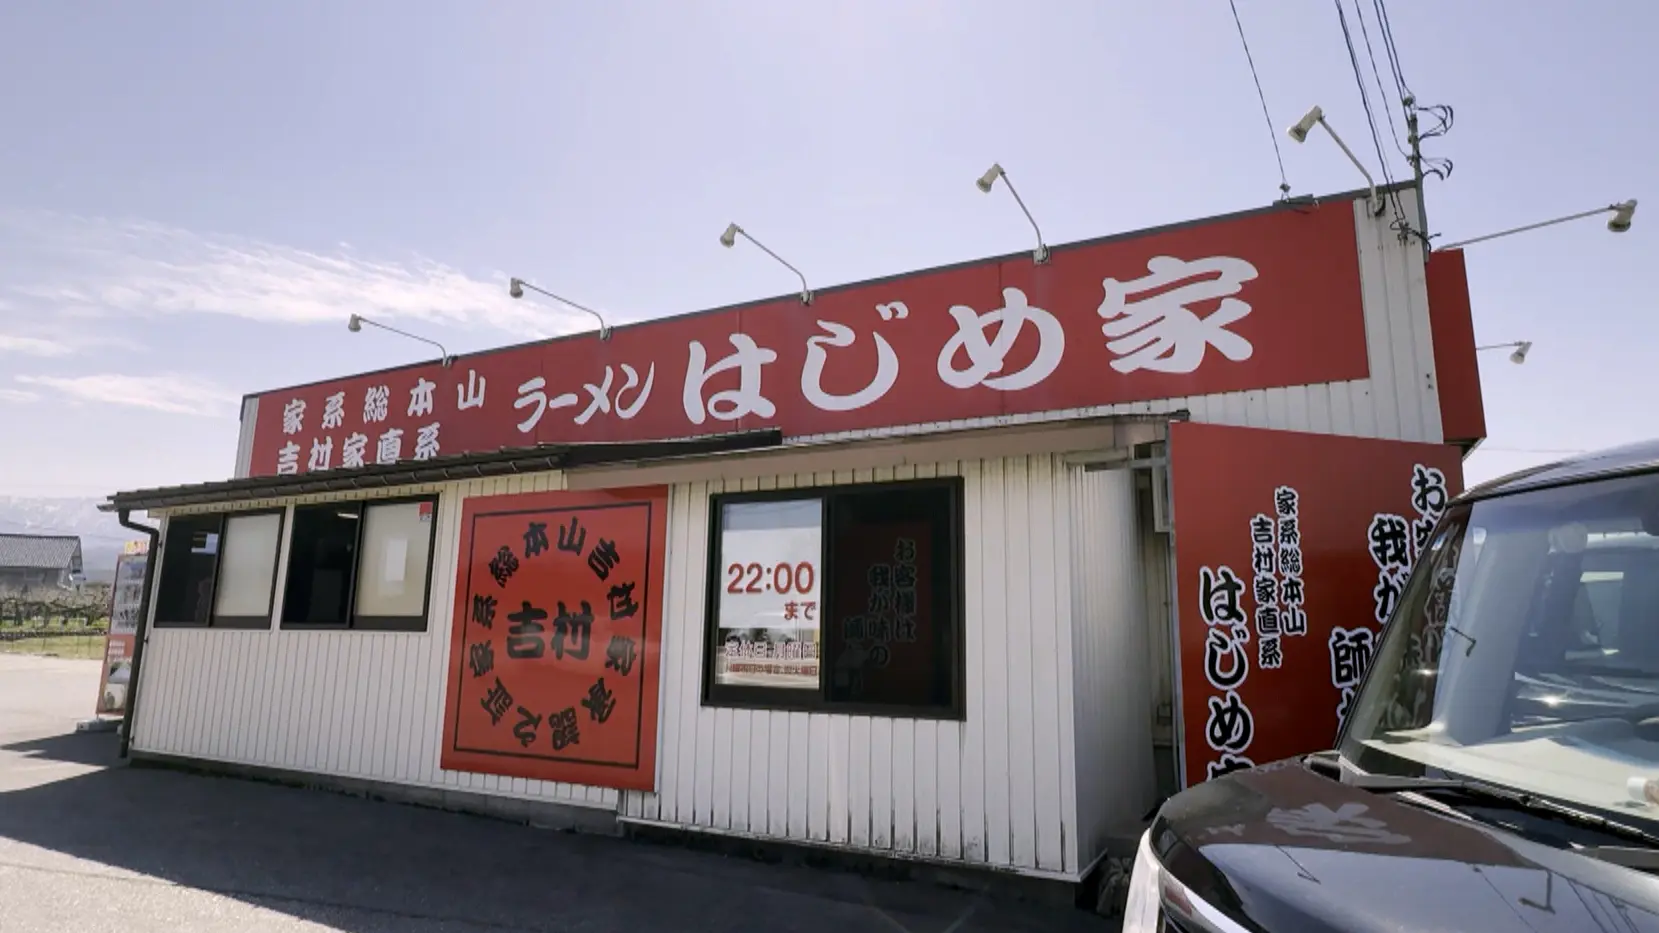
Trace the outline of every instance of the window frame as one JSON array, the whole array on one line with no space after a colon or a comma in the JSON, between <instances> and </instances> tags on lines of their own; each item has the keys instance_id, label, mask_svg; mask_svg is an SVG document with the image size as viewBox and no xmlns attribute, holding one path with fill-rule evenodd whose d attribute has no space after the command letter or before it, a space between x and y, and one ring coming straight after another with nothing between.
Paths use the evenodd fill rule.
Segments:
<instances>
[{"instance_id":1,"label":"window frame","mask_svg":"<svg viewBox=\"0 0 1659 933\"><path fill-rule=\"evenodd\" d=\"M355 631L423 634L429 630L432 599L432 579L436 557L436 535L439 522L440 493L427 493L414 495L384 498L335 500L293 506L296 518L301 510L355 508L358 514L356 534L353 544L353 561L346 600L346 618L339 622L313 623L286 619L288 590L294 569L292 561L293 542L290 534L287 540L285 566L280 578L283 594L283 617L277 620L281 630L304 632L327 631ZM361 573L368 511L376 507L414 504L430 503L432 508L426 565L423 581L424 590L420 616L359 616L356 609L359 577Z\"/></svg>"},{"instance_id":2,"label":"window frame","mask_svg":"<svg viewBox=\"0 0 1659 933\"><path fill-rule=\"evenodd\" d=\"M164 535L159 548L161 557L156 577L156 607L151 625L156 628L174 629L268 630L272 624L278 583L282 569L285 537L287 532L287 507L277 507L215 512L200 512L168 516ZM264 616L220 616L217 611L217 600L222 571L227 525L232 518L274 515L278 516L277 546L272 559L272 586ZM166 620L162 614L159 596L168 572L167 549L178 520L197 521L211 517L216 523L219 546L213 558L214 563L208 594L208 617L206 622Z\"/></svg>"},{"instance_id":3,"label":"window frame","mask_svg":"<svg viewBox=\"0 0 1659 933\"><path fill-rule=\"evenodd\" d=\"M966 658L965 485L962 476L939 477L719 493L710 495L704 575L705 589L700 701L703 707L816 713L934 721L966 721ZM834 549L837 498L900 491L943 491L948 501L944 534L950 553L939 565L945 574L950 606L942 621L949 630L950 703L942 705L915 706L902 704L837 701L829 699L828 660L824 657L829 621L834 615L830 594L836 572ZM716 652L719 647L719 610L725 562L720 552L725 504L814 500L821 504L820 575L825 584L820 592L819 683L816 691L789 688L722 685L715 682Z\"/></svg>"}]
</instances>

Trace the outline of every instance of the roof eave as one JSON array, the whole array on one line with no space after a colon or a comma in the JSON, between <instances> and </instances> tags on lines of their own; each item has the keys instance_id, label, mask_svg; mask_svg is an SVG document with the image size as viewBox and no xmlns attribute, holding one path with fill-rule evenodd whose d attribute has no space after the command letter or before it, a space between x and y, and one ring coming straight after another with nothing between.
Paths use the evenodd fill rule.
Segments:
<instances>
[{"instance_id":1,"label":"roof eave","mask_svg":"<svg viewBox=\"0 0 1659 933\"><path fill-rule=\"evenodd\" d=\"M518 448L318 473L253 477L181 486L161 487L116 493L98 507L103 512L140 511L232 503L342 491L390 488L595 465L662 460L678 457L770 448L783 444L783 433L775 428L718 435L637 443L586 443Z\"/></svg>"}]
</instances>

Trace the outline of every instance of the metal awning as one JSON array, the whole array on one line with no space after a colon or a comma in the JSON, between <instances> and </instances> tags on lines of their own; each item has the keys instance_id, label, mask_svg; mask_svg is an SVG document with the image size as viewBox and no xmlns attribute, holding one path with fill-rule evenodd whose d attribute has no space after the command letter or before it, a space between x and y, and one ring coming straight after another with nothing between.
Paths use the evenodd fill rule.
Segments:
<instances>
[{"instance_id":1,"label":"metal awning","mask_svg":"<svg viewBox=\"0 0 1659 933\"><path fill-rule=\"evenodd\" d=\"M161 487L114 493L99 509L106 512L141 511L343 491L373 489L601 465L662 460L671 458L774 448L783 444L783 433L778 429L763 430L651 442L554 444L453 455L426 460L305 474L251 477L198 484Z\"/></svg>"}]
</instances>

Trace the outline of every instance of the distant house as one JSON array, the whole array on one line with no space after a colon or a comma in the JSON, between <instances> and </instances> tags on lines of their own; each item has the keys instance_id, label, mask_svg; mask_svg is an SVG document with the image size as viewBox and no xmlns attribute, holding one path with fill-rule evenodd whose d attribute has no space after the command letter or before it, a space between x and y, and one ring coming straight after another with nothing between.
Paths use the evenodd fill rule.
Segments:
<instances>
[{"instance_id":1,"label":"distant house","mask_svg":"<svg viewBox=\"0 0 1659 933\"><path fill-rule=\"evenodd\" d=\"M74 589L83 579L83 562L81 542L79 536L0 534L0 591L13 591L49 588Z\"/></svg>"}]
</instances>

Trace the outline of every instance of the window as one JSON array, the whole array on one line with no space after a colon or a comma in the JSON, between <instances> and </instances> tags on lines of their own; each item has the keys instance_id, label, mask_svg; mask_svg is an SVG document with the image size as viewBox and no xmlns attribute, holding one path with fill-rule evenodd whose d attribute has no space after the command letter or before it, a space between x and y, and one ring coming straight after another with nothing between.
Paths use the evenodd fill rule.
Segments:
<instances>
[{"instance_id":1,"label":"window","mask_svg":"<svg viewBox=\"0 0 1659 933\"><path fill-rule=\"evenodd\" d=\"M282 616L284 627L326 627L403 631L425 631L427 624L432 546L435 529L436 497L416 499L334 503L296 508Z\"/></svg>"},{"instance_id":2,"label":"window","mask_svg":"<svg viewBox=\"0 0 1659 933\"><path fill-rule=\"evenodd\" d=\"M243 627L269 628L283 520L282 512L226 517L222 536L218 575L215 587L214 620L216 625Z\"/></svg>"},{"instance_id":3,"label":"window","mask_svg":"<svg viewBox=\"0 0 1659 933\"><path fill-rule=\"evenodd\" d=\"M961 718L963 712L961 557L962 481L950 479L794 491L719 495L712 500L704 701L709 705L818 710L934 718Z\"/></svg>"},{"instance_id":4,"label":"window","mask_svg":"<svg viewBox=\"0 0 1659 933\"><path fill-rule=\"evenodd\" d=\"M157 592L156 626L209 626L223 628L268 628L270 621L277 559L282 531L283 514L279 511L175 516L168 520Z\"/></svg>"}]
</instances>

